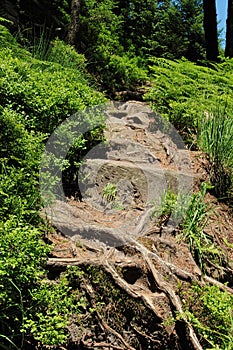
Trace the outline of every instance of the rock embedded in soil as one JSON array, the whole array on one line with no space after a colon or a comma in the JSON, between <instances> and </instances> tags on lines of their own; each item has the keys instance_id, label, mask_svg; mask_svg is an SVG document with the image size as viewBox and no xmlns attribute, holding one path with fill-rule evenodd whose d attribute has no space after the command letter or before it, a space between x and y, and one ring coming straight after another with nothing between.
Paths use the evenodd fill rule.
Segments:
<instances>
[{"instance_id":1,"label":"rock embedded in soil","mask_svg":"<svg viewBox=\"0 0 233 350\"><path fill-rule=\"evenodd\" d=\"M188 150L186 150L176 130L166 123L144 103L131 101L124 103L113 103L106 109L107 121L107 126L105 131L106 141L94 147L87 153L79 172L79 187L82 197L81 205L89 204L89 211L96 209L101 220L97 223L90 215L87 222L79 217L74 216L74 209L75 203L55 201L46 211L48 216L60 231L76 240L83 240L112 246L121 245L126 240L142 232L142 228L149 228L153 223L151 215L144 216L145 213L151 213L154 205L159 206L164 195L169 189L176 194L181 193L187 195L192 192L193 182L193 172ZM104 192L109 183L116 187L116 195L111 200L104 198ZM80 205L75 211L78 216ZM119 218L121 210L124 214ZM167 129L169 134L164 133ZM110 219L112 224L109 226Z\"/></svg>"},{"instance_id":2,"label":"rock embedded in soil","mask_svg":"<svg viewBox=\"0 0 233 350\"><path fill-rule=\"evenodd\" d=\"M154 205L159 206L165 192L169 189L176 193L188 194L192 192L193 184L199 177L198 173L193 174L193 169L189 153L178 134L144 103L130 101L126 103L113 103L107 110L106 142L94 147L86 156L79 173L79 184L82 196L82 202L67 198L67 202L56 200L45 211L52 224L75 243L73 259L52 258L47 262L50 268L72 265L79 265L85 272L80 285L95 312L83 315L83 332L76 322L77 336L73 335L72 341L91 349L101 343L109 344L122 349L188 349L202 349L192 328L185 318L179 324L171 321L177 312L182 314L182 303L178 294L178 285L184 283L186 287L193 281L201 281L202 274L191 255L185 243L178 243L173 235L179 222L167 222L164 227L157 227L152 213ZM104 193L109 184L115 185L115 192L106 197ZM101 303L101 308L95 308L94 298ZM94 281L90 276L93 268ZM118 305L119 295L122 301ZM120 310L123 302L124 308ZM100 269L98 274L96 267Z\"/></svg>"}]
</instances>

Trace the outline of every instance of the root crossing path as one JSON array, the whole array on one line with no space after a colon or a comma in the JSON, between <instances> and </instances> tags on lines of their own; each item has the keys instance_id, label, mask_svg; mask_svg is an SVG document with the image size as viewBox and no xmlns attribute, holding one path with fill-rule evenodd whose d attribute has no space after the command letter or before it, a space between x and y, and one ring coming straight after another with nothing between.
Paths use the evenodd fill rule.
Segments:
<instances>
[{"instance_id":1,"label":"root crossing path","mask_svg":"<svg viewBox=\"0 0 233 350\"><path fill-rule=\"evenodd\" d=\"M189 198L192 193L207 176L202 155L188 152L178 132L145 104L134 101L124 103L113 103L106 109L107 121L105 133L106 140L91 150L86 156L79 173L79 186L82 196L82 200L67 198L67 202L56 200L44 211L57 232L48 237L56 245L47 263L51 275L57 276L69 266L78 266L84 272L77 280L77 285L88 301L88 306L79 320L72 319L69 328L71 342L78 349L181 349L202 349L202 345L186 316L180 292L180 285L187 289L194 281L202 285L209 283L216 284L225 290L233 291L213 278L204 276L194 260L186 243L180 240L179 225L185 212L187 203L183 203L180 216L170 210L169 215L160 216L165 194L169 191Z\"/></svg>"}]
</instances>

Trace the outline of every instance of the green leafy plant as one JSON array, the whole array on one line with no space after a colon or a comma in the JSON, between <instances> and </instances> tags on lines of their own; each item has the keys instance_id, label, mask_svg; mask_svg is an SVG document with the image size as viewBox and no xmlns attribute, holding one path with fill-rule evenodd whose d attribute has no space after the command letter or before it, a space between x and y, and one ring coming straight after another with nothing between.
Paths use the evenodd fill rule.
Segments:
<instances>
[{"instance_id":1,"label":"green leafy plant","mask_svg":"<svg viewBox=\"0 0 233 350\"><path fill-rule=\"evenodd\" d=\"M171 214L175 207L177 203L177 196L178 195L174 194L170 189L162 195L160 205L154 204L154 208L153 211L152 216L158 218L160 223L166 221L170 218Z\"/></svg>"},{"instance_id":2,"label":"green leafy plant","mask_svg":"<svg viewBox=\"0 0 233 350\"><path fill-rule=\"evenodd\" d=\"M50 283L46 278L44 267L50 247L42 241L42 233L37 229L31 226L20 223L11 219L0 226L0 233L1 237L0 248L1 253L0 258L0 303L1 307L0 316L0 343L7 347L7 343L22 347L24 342L24 335L31 334L34 339L45 345L56 345L65 343L68 336L66 330L69 321L69 317L79 313L80 307L84 307L84 301L78 291L73 291L70 279L70 272L65 273L57 283ZM78 279L78 271L76 271L76 276Z\"/></svg>"},{"instance_id":3,"label":"green leafy plant","mask_svg":"<svg viewBox=\"0 0 233 350\"><path fill-rule=\"evenodd\" d=\"M163 224L163 225L168 223L168 221L172 224L176 225L176 224L181 222L185 214L190 199L190 195L181 193L176 194L170 189L169 189L163 193L160 199L160 201L159 205L155 203L152 215L160 225Z\"/></svg>"},{"instance_id":4,"label":"green leafy plant","mask_svg":"<svg viewBox=\"0 0 233 350\"><path fill-rule=\"evenodd\" d=\"M69 281L70 272L68 271L61 277L59 282L55 284L49 283L46 280L41 283L39 288L32 289L30 292L31 299L31 303L25 312L24 321L22 331L27 333L31 333L36 340L45 345L58 345L66 343L69 335L66 329L69 323L69 317L80 314L80 308L85 307L84 299L80 296L78 290L74 291ZM79 271L75 270L76 278L78 278Z\"/></svg>"},{"instance_id":5,"label":"green leafy plant","mask_svg":"<svg viewBox=\"0 0 233 350\"><path fill-rule=\"evenodd\" d=\"M23 335L20 331L23 321L25 308L29 299L28 291L31 287L36 285L43 274L43 267L45 263L47 255L50 249L48 246L43 243L41 231L28 224L18 222L17 218L12 217L4 223L0 223L0 234L1 238L0 243L0 306L0 334L5 335L12 342L16 344L23 343ZM4 344L7 339L5 339Z\"/></svg>"},{"instance_id":6,"label":"green leafy plant","mask_svg":"<svg viewBox=\"0 0 233 350\"><path fill-rule=\"evenodd\" d=\"M200 117L206 111L212 111L215 105L223 105L228 101L225 112L230 115L233 107L233 94L231 89L228 87L232 85L231 63L229 62L218 65L214 65L207 67L193 63L185 59L173 61L167 59L151 57L149 60L149 67L151 79L153 86L144 97L146 101L151 102L153 108L165 118L169 120L186 138L189 143L196 144L196 140L197 124Z\"/></svg>"},{"instance_id":7,"label":"green leafy plant","mask_svg":"<svg viewBox=\"0 0 233 350\"><path fill-rule=\"evenodd\" d=\"M107 183L107 184L103 189L103 199L107 201L107 202L111 204L111 208L117 210L125 210L125 207L121 201L117 194L117 185L116 185L113 183Z\"/></svg>"},{"instance_id":8,"label":"green leafy plant","mask_svg":"<svg viewBox=\"0 0 233 350\"><path fill-rule=\"evenodd\" d=\"M202 287L196 284L191 289L188 294L188 299L186 292L185 312L190 322L194 327L198 334L205 349L215 350L220 349L228 350L232 349L233 343L233 317L232 313L233 307L233 297L230 293L221 290L216 286L209 286L209 285Z\"/></svg>"}]
</instances>

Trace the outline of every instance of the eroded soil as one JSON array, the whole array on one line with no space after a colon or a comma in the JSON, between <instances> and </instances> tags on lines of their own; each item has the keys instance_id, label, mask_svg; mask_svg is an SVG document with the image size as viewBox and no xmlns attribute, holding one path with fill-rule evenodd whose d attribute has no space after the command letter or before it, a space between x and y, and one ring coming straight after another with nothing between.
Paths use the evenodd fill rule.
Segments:
<instances>
[{"instance_id":1,"label":"eroded soil","mask_svg":"<svg viewBox=\"0 0 233 350\"><path fill-rule=\"evenodd\" d=\"M84 276L76 283L90 305L78 316L71 319L69 327L70 341L66 349L186 349L203 349L202 345L184 315L183 322L172 322L175 312L183 314L182 301L179 296L178 286L183 283L186 288L195 281L201 284L208 283L215 283L232 293L233 244L232 211L208 192L206 202L210 204L211 212L205 231L219 248L225 262L224 267L220 268L217 263L210 261L207 265L205 276L181 237L179 222L173 225L168 221L159 223L153 215L153 206L161 204L161 195L164 190L170 189L176 193L180 191L187 194L197 191L201 183L209 180L208 173L209 164L203 153L190 151L185 148L175 131L164 126L158 116L142 103L132 101L127 103L112 106L108 112L108 119L106 131L107 146L101 147L101 152L94 150L82 170L86 182L82 192L83 198L81 202L68 197L66 202L56 201L46 212L55 230L48 234L48 239L53 245L48 264L51 279L56 279L69 265L78 265L84 272ZM116 185L116 194L104 195L104 191L109 183ZM228 287L223 286L223 282L228 282ZM98 153L98 159L93 156Z\"/></svg>"}]
</instances>

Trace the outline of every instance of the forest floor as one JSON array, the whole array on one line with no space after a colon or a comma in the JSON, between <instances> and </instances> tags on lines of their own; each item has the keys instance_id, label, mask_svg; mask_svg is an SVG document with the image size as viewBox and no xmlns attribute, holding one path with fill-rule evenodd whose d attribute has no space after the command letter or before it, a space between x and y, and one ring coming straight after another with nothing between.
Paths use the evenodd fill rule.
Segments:
<instances>
[{"instance_id":1,"label":"forest floor","mask_svg":"<svg viewBox=\"0 0 233 350\"><path fill-rule=\"evenodd\" d=\"M77 319L72 318L67 330L71 336L67 349L186 349L203 349L201 342L185 315L183 301L181 296L193 283L218 285L222 289L233 293L232 285L233 253L233 223L232 210L208 192L204 200L211 208L208 222L203 231L218 247L226 263L223 268L209 260L203 274L195 256L191 254L188 245L182 238L180 223L171 219L172 213L164 217L155 214L157 208L162 205L161 200L164 191L169 189L175 193L182 192L187 195L191 192L197 192L203 182L209 182L209 163L204 153L189 150L183 147L175 131L168 128L167 133L157 116L143 103L131 101L123 104L115 104L108 113L109 117L105 133L107 142L98 147L87 157L82 172L86 180L82 192L82 200L67 197L67 202L56 201L47 213L55 230L46 237L53 245L47 264L50 279L55 280L69 266L79 266L85 274L76 284L87 300L89 305ZM182 317L182 321L173 321L178 312Z\"/></svg>"}]
</instances>

